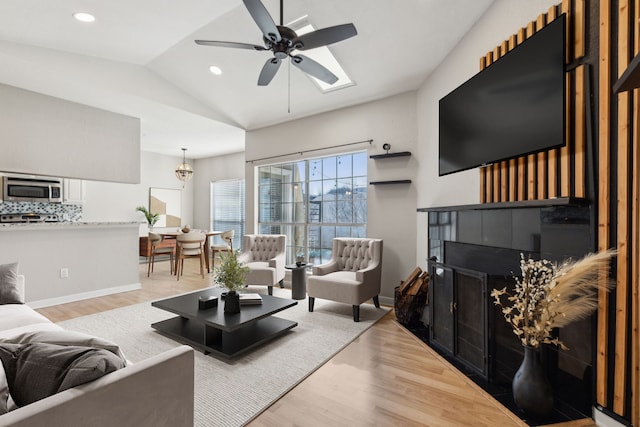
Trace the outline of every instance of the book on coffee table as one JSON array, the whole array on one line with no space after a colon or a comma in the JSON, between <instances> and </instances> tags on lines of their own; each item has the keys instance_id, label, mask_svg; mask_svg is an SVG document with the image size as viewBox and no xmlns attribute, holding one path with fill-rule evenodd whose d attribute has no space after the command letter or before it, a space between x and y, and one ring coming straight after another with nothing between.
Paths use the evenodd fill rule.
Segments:
<instances>
[{"instance_id":1,"label":"book on coffee table","mask_svg":"<svg viewBox=\"0 0 640 427\"><path fill-rule=\"evenodd\" d=\"M262 298L260 294L256 293L241 293L239 294L240 304L243 305L253 305L262 304Z\"/></svg>"}]
</instances>

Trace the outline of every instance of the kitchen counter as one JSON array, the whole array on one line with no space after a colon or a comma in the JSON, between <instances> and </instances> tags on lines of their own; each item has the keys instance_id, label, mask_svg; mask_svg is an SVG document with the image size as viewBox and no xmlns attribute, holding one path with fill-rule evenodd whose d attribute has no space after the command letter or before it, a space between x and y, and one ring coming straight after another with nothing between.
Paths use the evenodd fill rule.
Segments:
<instances>
[{"instance_id":1,"label":"kitchen counter","mask_svg":"<svg viewBox=\"0 0 640 427\"><path fill-rule=\"evenodd\" d=\"M139 222L121 222L114 221L110 222L53 222L9 223L0 223L0 231L5 231L48 230L75 229L82 229L112 227L139 227L141 223Z\"/></svg>"},{"instance_id":2,"label":"kitchen counter","mask_svg":"<svg viewBox=\"0 0 640 427\"><path fill-rule=\"evenodd\" d=\"M138 239L140 222L115 221L111 222L6 223L0 224L0 264L15 262L19 262L19 273L26 276L26 300L29 305L35 308L65 303L138 289L140 288L139 273Z\"/></svg>"}]
</instances>

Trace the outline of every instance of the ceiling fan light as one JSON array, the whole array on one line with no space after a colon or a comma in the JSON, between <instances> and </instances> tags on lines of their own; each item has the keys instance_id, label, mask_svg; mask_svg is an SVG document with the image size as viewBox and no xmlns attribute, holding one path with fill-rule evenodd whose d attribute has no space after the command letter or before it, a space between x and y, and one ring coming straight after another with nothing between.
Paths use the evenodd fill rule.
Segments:
<instances>
[{"instance_id":1,"label":"ceiling fan light","mask_svg":"<svg viewBox=\"0 0 640 427\"><path fill-rule=\"evenodd\" d=\"M90 23L95 21L95 16L89 13L85 12L76 12L72 14L73 18L81 22Z\"/></svg>"}]
</instances>

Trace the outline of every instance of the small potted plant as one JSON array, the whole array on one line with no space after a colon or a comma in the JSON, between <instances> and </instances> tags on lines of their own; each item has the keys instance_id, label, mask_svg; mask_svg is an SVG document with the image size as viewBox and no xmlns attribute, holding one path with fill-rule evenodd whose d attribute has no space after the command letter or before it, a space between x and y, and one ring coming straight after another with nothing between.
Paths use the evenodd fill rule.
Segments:
<instances>
[{"instance_id":1,"label":"small potted plant","mask_svg":"<svg viewBox=\"0 0 640 427\"><path fill-rule=\"evenodd\" d=\"M221 260L216 266L214 272L214 283L219 286L227 288L228 291L225 297L225 305L224 309L225 313L238 313L240 310L239 296L238 291L245 287L245 278L250 269L238 261L238 255L237 251L231 251L226 253L221 253Z\"/></svg>"},{"instance_id":2,"label":"small potted plant","mask_svg":"<svg viewBox=\"0 0 640 427\"><path fill-rule=\"evenodd\" d=\"M149 225L149 227L152 231L154 224L159 220L159 214L157 213L153 214L148 211L145 206L138 206L137 208L136 206L136 211L142 212L144 214L147 221Z\"/></svg>"}]
</instances>

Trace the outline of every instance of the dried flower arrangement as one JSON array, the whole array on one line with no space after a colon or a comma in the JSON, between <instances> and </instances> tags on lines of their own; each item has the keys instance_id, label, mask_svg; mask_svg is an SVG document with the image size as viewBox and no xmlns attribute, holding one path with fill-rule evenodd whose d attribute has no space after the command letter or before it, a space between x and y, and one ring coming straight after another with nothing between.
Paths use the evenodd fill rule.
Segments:
<instances>
[{"instance_id":1,"label":"dried flower arrangement","mask_svg":"<svg viewBox=\"0 0 640 427\"><path fill-rule=\"evenodd\" d=\"M594 254L590 254L577 261L565 261L559 266L547 260L536 261L521 255L520 265L522 278L517 277L514 295L507 293L506 287L500 290L494 288L491 293L495 304L501 307L503 315L523 344L537 349L542 343L553 344L563 349L568 349L558 338L552 337L552 329L565 326L572 322L589 316L597 307L597 295L600 288L610 289L611 283L608 279L609 259L617 253L613 249ZM505 305L501 300L505 294L512 305Z\"/></svg>"}]
</instances>

